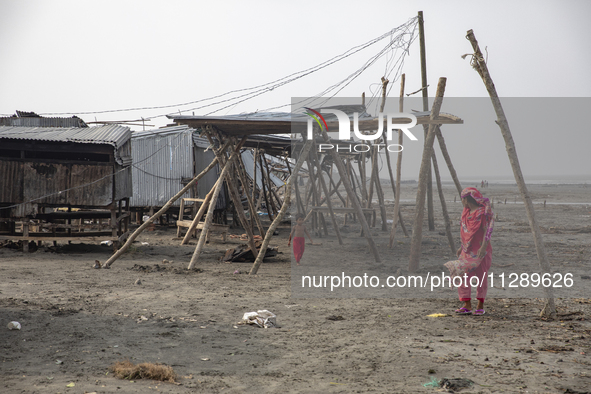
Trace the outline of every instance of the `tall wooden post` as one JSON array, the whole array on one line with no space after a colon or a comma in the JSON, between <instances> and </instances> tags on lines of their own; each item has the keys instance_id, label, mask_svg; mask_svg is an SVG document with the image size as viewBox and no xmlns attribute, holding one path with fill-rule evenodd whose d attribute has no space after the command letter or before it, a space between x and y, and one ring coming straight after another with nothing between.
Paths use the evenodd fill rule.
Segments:
<instances>
[{"instance_id":1,"label":"tall wooden post","mask_svg":"<svg viewBox=\"0 0 591 394\"><path fill-rule=\"evenodd\" d=\"M174 196L156 213L153 215L138 228L134 232L126 241L124 245L106 261L103 267L109 269L113 262L117 260L131 245L138 236L152 223L168 210L174 203L177 200L182 196L200 179L218 163L217 156L203 171L194 178ZM224 149L228 146L226 145Z\"/></svg>"},{"instance_id":2,"label":"tall wooden post","mask_svg":"<svg viewBox=\"0 0 591 394\"><path fill-rule=\"evenodd\" d=\"M268 229L264 239L259 250L259 253L249 273L251 275L255 275L263 261L269 243L276 228L283 218L291 201L291 188L293 181L297 182L297 176L303 164L307 157L312 146L312 140L308 140L304 145L300 156L297 161L292 173L286 183L285 195L284 197L283 204L277 216Z\"/></svg>"},{"instance_id":3,"label":"tall wooden post","mask_svg":"<svg viewBox=\"0 0 591 394\"><path fill-rule=\"evenodd\" d=\"M474 51L472 64L482 78L490 97L497 116L496 122L499 126L504 139L509 159L513 170L514 176L524 203L532 232L541 270L545 273L551 273L551 271L540 229L535 217L534 207L527 189L520 166L510 128L494 84L490 75L477 41L472 30L467 31L467 38L470 42ZM541 313L542 316L546 316L552 318L556 318L556 311L552 287L544 287L546 297L546 303Z\"/></svg>"},{"instance_id":4,"label":"tall wooden post","mask_svg":"<svg viewBox=\"0 0 591 394\"><path fill-rule=\"evenodd\" d=\"M330 149L329 151L337 168L343 184L345 188L358 217L358 219L361 224L365 238L366 238L371 252L374 256L374 258L377 263L381 263L381 258L372 236L360 202L354 192L347 174L346 169L341 158L336 149ZM323 138L327 144L330 140L326 130L321 130Z\"/></svg>"},{"instance_id":5,"label":"tall wooden post","mask_svg":"<svg viewBox=\"0 0 591 394\"><path fill-rule=\"evenodd\" d=\"M433 167L435 175L437 188L441 205L442 207L442 212L445 225L445 229L448 240L451 250L452 257L456 252L455 245L452 234L450 221L444 196L443 191L442 184L436 158L435 152L433 150L432 155Z\"/></svg>"},{"instance_id":6,"label":"tall wooden post","mask_svg":"<svg viewBox=\"0 0 591 394\"><path fill-rule=\"evenodd\" d=\"M394 210L393 223L390 235L389 248L392 248L395 236L397 221L400 214L400 205L401 183L401 174L402 154L402 150L397 153L396 178L396 182L395 199ZM401 78L401 82L399 104L399 112L402 113L404 108L405 75L406 74L402 74ZM402 146L403 140L403 134L402 130L398 130L398 145ZM403 227L406 237L408 235ZM400 221L402 226L404 222Z\"/></svg>"},{"instance_id":7,"label":"tall wooden post","mask_svg":"<svg viewBox=\"0 0 591 394\"><path fill-rule=\"evenodd\" d=\"M213 219L213 215L217 199L223 185L223 181L217 183L213 193L201 234L197 245L189 264L188 269L192 269L199 257L205 243L209 229ZM240 150L247 137L245 136L238 144L228 159L223 161L225 152L221 150L213 150L220 164L224 161L222 170L219 176L219 178L223 180L227 175L233 161L240 152ZM244 220L245 231L249 233L249 243L253 255L258 254L248 225ZM231 183L228 187L231 197L234 197L232 186L234 186ZM238 213L243 212L241 205L237 205L236 209ZM206 134L211 143L212 142L209 130ZM235 198L233 199L235 206L236 204Z\"/></svg>"},{"instance_id":8,"label":"tall wooden post","mask_svg":"<svg viewBox=\"0 0 591 394\"><path fill-rule=\"evenodd\" d=\"M430 124L424 147L419 175L418 188L416 200L415 215L412 234L411 243L409 265L409 272L415 272L419 267L419 263L421 251L422 229L425 199L427 190L428 175L431 171L431 164L436 124ZM433 122L438 116L442 103L447 79L443 77L439 79L436 95L431 112L430 118Z\"/></svg>"},{"instance_id":9,"label":"tall wooden post","mask_svg":"<svg viewBox=\"0 0 591 394\"><path fill-rule=\"evenodd\" d=\"M456 187L458 194L461 194L462 188L456 172L454 168L446 146L445 141L441 132L439 124L436 129L436 136L443 156L448 167L448 169Z\"/></svg>"},{"instance_id":10,"label":"tall wooden post","mask_svg":"<svg viewBox=\"0 0 591 394\"><path fill-rule=\"evenodd\" d=\"M426 57L424 23L423 12L419 10L418 15L419 34L420 48L421 72L423 107L423 111L429 111L428 96L428 84L427 80ZM427 196L428 218L428 223L429 231L434 231L435 229L434 223L432 179L432 172L430 167L427 176ZM427 137L429 127L423 124L425 140Z\"/></svg>"}]
</instances>

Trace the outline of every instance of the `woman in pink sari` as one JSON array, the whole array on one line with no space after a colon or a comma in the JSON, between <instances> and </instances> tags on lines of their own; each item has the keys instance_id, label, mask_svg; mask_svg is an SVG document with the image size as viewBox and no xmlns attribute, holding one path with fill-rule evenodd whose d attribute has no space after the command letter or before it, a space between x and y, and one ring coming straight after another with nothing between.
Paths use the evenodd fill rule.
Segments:
<instances>
[{"instance_id":1,"label":"woman in pink sari","mask_svg":"<svg viewBox=\"0 0 591 394\"><path fill-rule=\"evenodd\" d=\"M485 314L484 303L488 287L487 275L492 263L492 248L490 241L494 223L493 215L489 199L484 197L476 188L464 188L461 194L462 203L464 207L461 218L461 246L457 252L458 260L449 262L445 264L453 277L458 276L462 277L462 285L458 288L459 300L465 302L463 306L455 311L459 314L468 314L481 315ZM478 276L478 285L476 294L478 302L476 310L472 311L470 278Z\"/></svg>"}]
</instances>

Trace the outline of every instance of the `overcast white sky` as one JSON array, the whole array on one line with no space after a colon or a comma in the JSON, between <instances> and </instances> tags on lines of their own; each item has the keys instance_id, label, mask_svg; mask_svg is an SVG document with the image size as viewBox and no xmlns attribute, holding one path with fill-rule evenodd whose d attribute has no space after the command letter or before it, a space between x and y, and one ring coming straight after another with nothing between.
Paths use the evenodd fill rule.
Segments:
<instances>
[{"instance_id":1,"label":"overcast white sky","mask_svg":"<svg viewBox=\"0 0 591 394\"><path fill-rule=\"evenodd\" d=\"M590 54L589 50L591 2L583 0L473 2L469 1L303 1L295 2L249 1L21 1L0 0L0 115L5 116L20 110L50 113L79 114L85 121L147 118L190 109L197 105L179 106L168 109L82 114L88 112L170 105L198 100L233 90L262 84L315 65L384 33L424 11L430 94L434 95L438 77L448 77L445 97L488 97L480 77L460 55L473 51L464 36L472 28L482 48L488 47L488 65L500 96L506 97L579 97L572 103L579 114L589 108L591 92ZM509 117L525 175L587 175L591 173L591 161L588 151L591 141L587 123L581 122L559 131L552 127L530 127L521 120ZM453 158L461 176L503 176L511 174L500 133L493 128L487 136L473 120L447 132L450 149L456 152ZM292 96L311 96L346 77L377 51L377 47L309 77L228 109L219 114L250 112L289 103ZM382 59L341 92L339 96L358 97L364 90L369 96L384 73L386 59ZM421 88L418 39L411 48L403 70L407 77L407 93ZM410 178L419 171L410 151L403 173ZM553 124L560 125L559 118L574 115L544 112ZM490 153L482 161L482 150L462 149L467 143L480 145ZM169 122L162 115L148 123L161 126ZM495 121L491 110L491 118L481 119L484 125ZM458 116L468 120L469 114L457 112ZM206 114L206 110L196 110L195 114Z\"/></svg>"}]
</instances>

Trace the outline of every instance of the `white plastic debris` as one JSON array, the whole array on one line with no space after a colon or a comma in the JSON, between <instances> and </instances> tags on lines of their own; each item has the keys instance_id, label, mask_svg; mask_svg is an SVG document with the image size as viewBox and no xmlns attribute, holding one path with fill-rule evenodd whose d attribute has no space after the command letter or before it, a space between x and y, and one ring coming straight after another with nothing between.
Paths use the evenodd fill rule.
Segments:
<instances>
[{"instance_id":1,"label":"white plastic debris","mask_svg":"<svg viewBox=\"0 0 591 394\"><path fill-rule=\"evenodd\" d=\"M263 328L269 328L276 327L276 315L271 312L267 310L259 310L256 312L248 312L244 314L242 321L243 324L253 324Z\"/></svg>"},{"instance_id":2,"label":"white plastic debris","mask_svg":"<svg viewBox=\"0 0 591 394\"><path fill-rule=\"evenodd\" d=\"M113 244L114 243L110 240L105 240L107 241L103 241L102 240L101 245L112 246Z\"/></svg>"},{"instance_id":3,"label":"white plastic debris","mask_svg":"<svg viewBox=\"0 0 591 394\"><path fill-rule=\"evenodd\" d=\"M142 221L145 222L149 220L150 218L150 216L146 215L145 214L142 218Z\"/></svg>"},{"instance_id":4,"label":"white plastic debris","mask_svg":"<svg viewBox=\"0 0 591 394\"><path fill-rule=\"evenodd\" d=\"M8 323L7 328L10 330L19 330L21 329L21 325L20 323L15 321L10 321L12 322Z\"/></svg>"},{"instance_id":5,"label":"white plastic debris","mask_svg":"<svg viewBox=\"0 0 591 394\"><path fill-rule=\"evenodd\" d=\"M141 245L144 246L149 246L149 243L147 242L141 242Z\"/></svg>"}]
</instances>

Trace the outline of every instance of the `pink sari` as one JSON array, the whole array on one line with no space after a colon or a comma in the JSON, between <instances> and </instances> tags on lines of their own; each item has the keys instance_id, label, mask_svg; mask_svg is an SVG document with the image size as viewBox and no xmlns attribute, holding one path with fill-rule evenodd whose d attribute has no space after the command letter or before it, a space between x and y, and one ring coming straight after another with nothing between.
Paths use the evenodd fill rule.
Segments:
<instances>
[{"instance_id":1,"label":"pink sari","mask_svg":"<svg viewBox=\"0 0 591 394\"><path fill-rule=\"evenodd\" d=\"M492 246L489 241L484 259L479 259L477 256L478 251L485 240L490 241L492 233L494 222L493 216L489 199L485 198L476 188L465 188L461 194L462 199L468 195L473 197L479 205L479 208L472 212L466 206L462 212L461 223L461 234L462 250L458 260L449 261L443 265L449 269L451 277L469 275L478 268L484 260L489 260L492 252ZM485 267L487 271L489 267Z\"/></svg>"}]
</instances>

